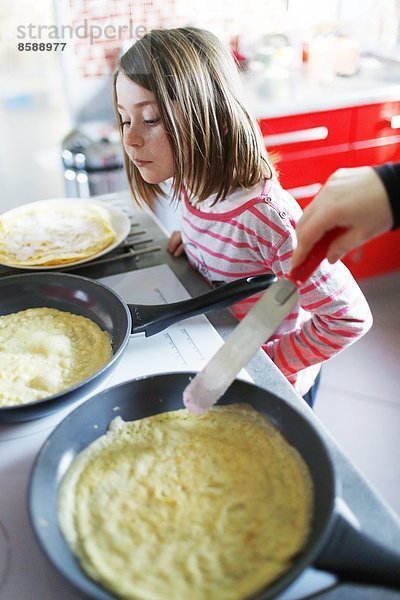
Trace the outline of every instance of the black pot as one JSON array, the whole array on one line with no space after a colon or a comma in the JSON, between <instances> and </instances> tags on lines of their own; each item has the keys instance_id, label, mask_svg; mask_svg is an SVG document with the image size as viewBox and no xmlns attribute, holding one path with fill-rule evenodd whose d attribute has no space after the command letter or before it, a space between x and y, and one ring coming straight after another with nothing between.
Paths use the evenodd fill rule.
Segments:
<instances>
[{"instance_id":1,"label":"black pot","mask_svg":"<svg viewBox=\"0 0 400 600\"><path fill-rule=\"evenodd\" d=\"M277 279L274 275L268 274L242 278L219 287L197 297L174 303L158 305L138 305L128 304L115 292L103 283L73 274L43 273L21 274L0 279L0 316L31 308L46 307L70 312L90 318L111 336L113 356L101 369L90 377L69 389L41 400L20 405L0 407L0 421L24 421L44 417L81 398L86 394L96 389L112 373L128 342L130 335L139 333L149 336L156 334L174 323L192 316L229 306L234 303L264 290Z\"/></svg>"},{"instance_id":2,"label":"black pot","mask_svg":"<svg viewBox=\"0 0 400 600\"><path fill-rule=\"evenodd\" d=\"M396 554L377 543L357 529L348 518L349 509L342 511L343 501L338 503L340 483L336 477L329 453L319 434L310 421L284 401L268 391L248 383L236 380L220 400L221 404L246 402L269 418L287 439L300 453L310 469L315 489L314 511L310 536L303 550L294 560L289 570L257 595L257 600L273 599L286 588L310 565L336 574L339 578L353 582L385 585L400 589L400 554ZM104 391L85 402L68 415L47 439L32 470L29 494L29 506L32 525L39 543L47 557L59 572L80 591L97 600L112 600L113 596L103 588L87 577L72 554L59 529L57 517L57 497L60 480L74 457L107 430L110 421L118 415L127 421L143 418L158 413L182 408L182 393L194 373L177 373L147 377L126 382Z\"/></svg>"}]
</instances>

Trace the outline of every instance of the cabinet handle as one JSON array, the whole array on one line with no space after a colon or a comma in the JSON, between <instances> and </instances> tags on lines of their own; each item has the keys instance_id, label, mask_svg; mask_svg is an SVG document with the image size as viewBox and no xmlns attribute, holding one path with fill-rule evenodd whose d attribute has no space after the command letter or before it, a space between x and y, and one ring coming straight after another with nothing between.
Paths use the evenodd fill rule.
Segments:
<instances>
[{"instance_id":1,"label":"cabinet handle","mask_svg":"<svg viewBox=\"0 0 400 600\"><path fill-rule=\"evenodd\" d=\"M378 127L383 127L381 128L389 127L393 129L400 129L400 114L396 115L392 115L394 116L384 118L378 125Z\"/></svg>"},{"instance_id":2,"label":"cabinet handle","mask_svg":"<svg viewBox=\"0 0 400 600\"><path fill-rule=\"evenodd\" d=\"M264 136L264 141L267 146L277 146L287 144L312 141L323 140L327 138L329 131L327 127L323 126L306 129L291 131L289 132L274 134Z\"/></svg>"},{"instance_id":3,"label":"cabinet handle","mask_svg":"<svg viewBox=\"0 0 400 600\"><path fill-rule=\"evenodd\" d=\"M319 192L322 187L322 183L316 183L305 186L302 186L286 190L297 200L306 199L314 196Z\"/></svg>"},{"instance_id":4,"label":"cabinet handle","mask_svg":"<svg viewBox=\"0 0 400 600\"><path fill-rule=\"evenodd\" d=\"M400 114L396 115L393 115L390 120L390 125L392 129L399 129L400 127Z\"/></svg>"}]
</instances>

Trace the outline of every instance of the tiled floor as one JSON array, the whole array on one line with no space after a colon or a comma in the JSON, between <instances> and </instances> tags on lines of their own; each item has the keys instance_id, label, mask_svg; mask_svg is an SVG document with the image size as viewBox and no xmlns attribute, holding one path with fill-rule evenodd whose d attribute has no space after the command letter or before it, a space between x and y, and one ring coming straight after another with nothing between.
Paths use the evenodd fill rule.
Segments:
<instances>
[{"instance_id":1,"label":"tiled floor","mask_svg":"<svg viewBox=\"0 0 400 600\"><path fill-rule=\"evenodd\" d=\"M358 342L341 354L327 362L324 366L321 386L315 407L315 411L353 462L392 508L400 515L400 386L399 382L400 370L400 271L366 280L360 284L369 302L374 318L374 324L371 330Z\"/></svg>"}]
</instances>

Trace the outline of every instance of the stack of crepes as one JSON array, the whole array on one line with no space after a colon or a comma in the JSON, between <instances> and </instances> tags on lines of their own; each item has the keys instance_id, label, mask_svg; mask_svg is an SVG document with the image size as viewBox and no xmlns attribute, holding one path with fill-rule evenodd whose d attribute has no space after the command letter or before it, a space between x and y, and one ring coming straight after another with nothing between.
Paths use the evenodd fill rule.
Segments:
<instances>
[{"instance_id":1,"label":"stack of crepes","mask_svg":"<svg viewBox=\"0 0 400 600\"><path fill-rule=\"evenodd\" d=\"M108 247L116 239L116 234L112 226L108 211L99 205L92 203L86 205L76 204L72 201L68 204L64 203L49 205L38 203L38 205L30 204L25 211L10 211L0 216L0 264L18 267L47 266L62 265L92 257Z\"/></svg>"}]
</instances>

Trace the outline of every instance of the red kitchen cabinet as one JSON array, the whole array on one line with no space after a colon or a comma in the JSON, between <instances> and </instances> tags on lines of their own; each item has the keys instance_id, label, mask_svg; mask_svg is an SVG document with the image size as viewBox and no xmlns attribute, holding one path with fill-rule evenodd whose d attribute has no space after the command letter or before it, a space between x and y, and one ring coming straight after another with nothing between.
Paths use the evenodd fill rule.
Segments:
<instances>
[{"instance_id":1,"label":"red kitchen cabinet","mask_svg":"<svg viewBox=\"0 0 400 600\"><path fill-rule=\"evenodd\" d=\"M303 207L313 198L328 177L338 166L348 166L352 120L352 108L334 110L261 120L260 125L266 146L276 166L283 186L290 191Z\"/></svg>"},{"instance_id":2,"label":"red kitchen cabinet","mask_svg":"<svg viewBox=\"0 0 400 600\"><path fill-rule=\"evenodd\" d=\"M312 199L331 174L338 168L380 164L390 161L400 161L400 101L361 106L260 120L260 125L267 149L275 163L283 188L290 190L303 208ZM351 252L344 261L357 279L384 273L400 268L400 232L390 232Z\"/></svg>"},{"instance_id":3,"label":"red kitchen cabinet","mask_svg":"<svg viewBox=\"0 0 400 600\"><path fill-rule=\"evenodd\" d=\"M400 160L400 101L396 102L389 102L358 107L353 108L354 113L351 137L351 163L354 167L368 164L372 165L381 164L385 162Z\"/></svg>"},{"instance_id":4,"label":"red kitchen cabinet","mask_svg":"<svg viewBox=\"0 0 400 600\"><path fill-rule=\"evenodd\" d=\"M350 162L351 166L376 165L392 161L400 161L400 101L368 105L354 108L353 127L351 138L351 147ZM386 233L350 253L344 261L356 277L361 278L392 271L400 268L400 231Z\"/></svg>"}]
</instances>

